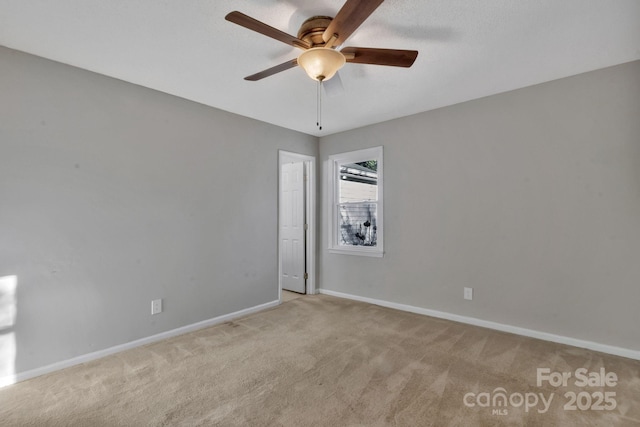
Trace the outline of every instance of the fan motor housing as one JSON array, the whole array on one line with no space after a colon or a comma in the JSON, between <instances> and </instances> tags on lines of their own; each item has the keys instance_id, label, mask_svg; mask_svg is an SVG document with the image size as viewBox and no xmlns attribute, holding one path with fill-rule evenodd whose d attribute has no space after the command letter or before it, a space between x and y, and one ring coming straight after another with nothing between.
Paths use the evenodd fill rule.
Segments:
<instances>
[{"instance_id":1,"label":"fan motor housing","mask_svg":"<svg viewBox=\"0 0 640 427\"><path fill-rule=\"evenodd\" d=\"M324 32L334 18L327 16L314 16L304 21L299 30L297 37L309 43L315 47L323 46L325 43L322 36Z\"/></svg>"}]
</instances>

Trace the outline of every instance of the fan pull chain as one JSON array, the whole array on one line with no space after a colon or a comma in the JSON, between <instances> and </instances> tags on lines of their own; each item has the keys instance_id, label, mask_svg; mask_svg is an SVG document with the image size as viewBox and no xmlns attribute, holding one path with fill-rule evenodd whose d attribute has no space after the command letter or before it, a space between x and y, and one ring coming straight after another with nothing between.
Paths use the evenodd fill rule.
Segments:
<instances>
[{"instance_id":1,"label":"fan pull chain","mask_svg":"<svg viewBox=\"0 0 640 427\"><path fill-rule=\"evenodd\" d=\"M317 89L317 125L320 131L321 129L322 131L322 80L318 80Z\"/></svg>"}]
</instances>

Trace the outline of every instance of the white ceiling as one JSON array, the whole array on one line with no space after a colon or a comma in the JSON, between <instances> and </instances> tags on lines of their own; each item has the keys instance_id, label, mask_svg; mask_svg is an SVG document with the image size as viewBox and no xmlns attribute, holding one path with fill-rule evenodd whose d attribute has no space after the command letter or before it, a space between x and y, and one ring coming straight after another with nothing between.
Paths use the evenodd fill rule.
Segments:
<instances>
[{"instance_id":1,"label":"white ceiling","mask_svg":"<svg viewBox=\"0 0 640 427\"><path fill-rule=\"evenodd\" d=\"M336 95L323 97L323 132L316 129L316 84L298 67L257 82L244 81L243 77L296 57L301 51L224 20L224 16L235 9L295 36L302 21L313 15L335 15L345 0L0 0L0 44L270 123L314 135L325 135L625 62L640 59L640 0L386 0L344 44L348 46L410 49L420 52L412 69L348 63L340 72L343 90Z\"/></svg>"}]
</instances>

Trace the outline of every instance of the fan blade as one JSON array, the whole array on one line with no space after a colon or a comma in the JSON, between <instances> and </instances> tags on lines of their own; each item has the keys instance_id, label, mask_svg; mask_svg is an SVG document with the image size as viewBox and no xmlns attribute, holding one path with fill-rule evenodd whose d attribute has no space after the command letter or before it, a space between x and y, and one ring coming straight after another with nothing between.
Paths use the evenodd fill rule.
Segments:
<instances>
[{"instance_id":1,"label":"fan blade","mask_svg":"<svg viewBox=\"0 0 640 427\"><path fill-rule=\"evenodd\" d=\"M340 52L346 56L346 62L355 63L381 65L403 67L411 67L418 55L418 51L412 50L380 49L376 48L346 47Z\"/></svg>"},{"instance_id":2,"label":"fan blade","mask_svg":"<svg viewBox=\"0 0 640 427\"><path fill-rule=\"evenodd\" d=\"M323 34L323 41L328 42L335 33L339 36L333 44L337 47L344 42L370 15L384 0L347 0L343 6L332 21Z\"/></svg>"},{"instance_id":3,"label":"fan blade","mask_svg":"<svg viewBox=\"0 0 640 427\"><path fill-rule=\"evenodd\" d=\"M275 74L297 66L297 59L294 59L278 65L262 71L244 78L246 80L252 81L256 81Z\"/></svg>"},{"instance_id":4,"label":"fan blade","mask_svg":"<svg viewBox=\"0 0 640 427\"><path fill-rule=\"evenodd\" d=\"M308 43L284 32L272 27L242 13L237 11L233 11L226 15L225 19L236 24L244 27L292 46L305 50L311 47Z\"/></svg>"}]
</instances>

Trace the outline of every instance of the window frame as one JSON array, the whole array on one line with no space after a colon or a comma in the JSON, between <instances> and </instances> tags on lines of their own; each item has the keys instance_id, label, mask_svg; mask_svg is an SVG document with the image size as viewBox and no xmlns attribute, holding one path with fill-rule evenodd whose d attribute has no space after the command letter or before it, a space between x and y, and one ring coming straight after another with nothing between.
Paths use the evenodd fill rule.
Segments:
<instances>
[{"instance_id":1,"label":"window frame","mask_svg":"<svg viewBox=\"0 0 640 427\"><path fill-rule=\"evenodd\" d=\"M369 148L336 154L328 156L328 228L329 232L328 249L329 253L376 257L384 257L384 218L383 207L384 203L383 188L383 146ZM347 246L339 244L339 231L338 209L341 204L339 200L339 184L338 173L340 164L361 162L369 160L377 160L377 188L378 196L376 202L364 202L376 204L377 238L375 247L363 246Z\"/></svg>"}]
</instances>

